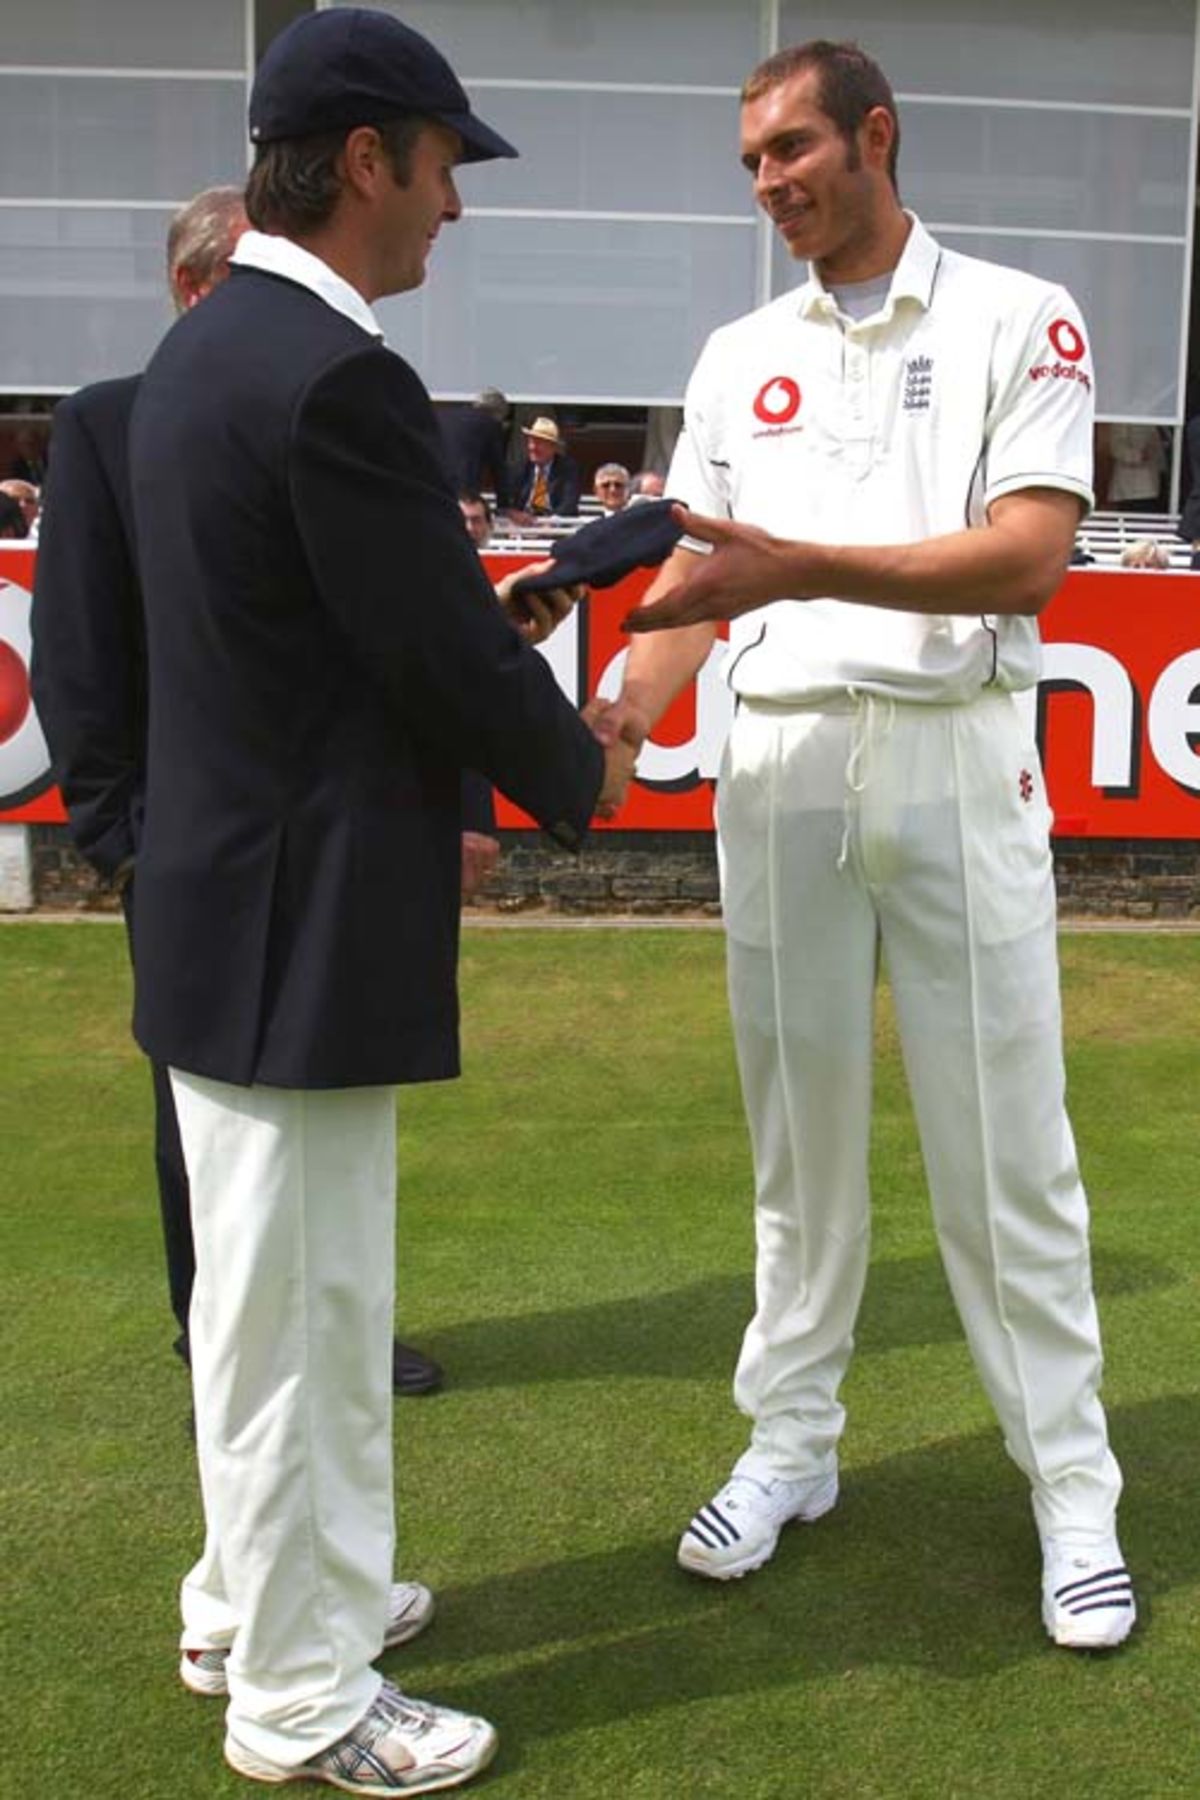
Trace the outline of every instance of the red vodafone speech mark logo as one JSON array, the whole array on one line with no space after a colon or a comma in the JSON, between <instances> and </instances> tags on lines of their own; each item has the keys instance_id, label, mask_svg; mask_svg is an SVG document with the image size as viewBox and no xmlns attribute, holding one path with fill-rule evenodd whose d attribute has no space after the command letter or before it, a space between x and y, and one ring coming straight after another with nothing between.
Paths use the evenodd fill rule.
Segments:
<instances>
[{"instance_id":1,"label":"red vodafone speech mark logo","mask_svg":"<svg viewBox=\"0 0 1200 1800\"><path fill-rule=\"evenodd\" d=\"M762 422L769 425L784 425L794 419L801 406L801 391L798 385L792 378L785 376L775 376L765 383L756 396L753 405L754 414Z\"/></svg>"},{"instance_id":2,"label":"red vodafone speech mark logo","mask_svg":"<svg viewBox=\"0 0 1200 1800\"><path fill-rule=\"evenodd\" d=\"M1073 363L1079 361L1085 353L1086 345L1080 332L1068 319L1061 318L1054 321L1049 328L1049 338L1057 354L1067 361Z\"/></svg>"},{"instance_id":3,"label":"red vodafone speech mark logo","mask_svg":"<svg viewBox=\"0 0 1200 1800\"><path fill-rule=\"evenodd\" d=\"M24 723L30 708L31 697L29 680L24 661L15 649L0 638L0 745L13 737Z\"/></svg>"}]
</instances>

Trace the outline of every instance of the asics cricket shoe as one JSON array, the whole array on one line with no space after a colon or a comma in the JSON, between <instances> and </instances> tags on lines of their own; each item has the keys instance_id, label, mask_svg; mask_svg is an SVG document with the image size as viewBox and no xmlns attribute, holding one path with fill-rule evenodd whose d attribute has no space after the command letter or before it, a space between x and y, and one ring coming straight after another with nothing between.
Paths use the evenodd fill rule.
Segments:
<instances>
[{"instance_id":1,"label":"asics cricket shoe","mask_svg":"<svg viewBox=\"0 0 1200 1800\"><path fill-rule=\"evenodd\" d=\"M1126 1569L1115 1535L1088 1541L1050 1537L1044 1541L1043 1594L1043 1620L1049 1636L1060 1646L1079 1649L1107 1649L1119 1645L1128 1636L1136 1620L1136 1605L1131 1577Z\"/></svg>"},{"instance_id":2,"label":"asics cricket shoe","mask_svg":"<svg viewBox=\"0 0 1200 1800\"><path fill-rule=\"evenodd\" d=\"M711 1501L698 1509L680 1540L677 1557L680 1566L693 1573L720 1580L739 1577L762 1566L774 1553L782 1527L790 1521L813 1522L831 1510L838 1499L837 1469L806 1480L772 1479L766 1482L736 1473Z\"/></svg>"},{"instance_id":3,"label":"asics cricket shoe","mask_svg":"<svg viewBox=\"0 0 1200 1800\"><path fill-rule=\"evenodd\" d=\"M442 1790L465 1782L490 1762L497 1747L497 1733L485 1720L406 1696L386 1681L368 1711L343 1738L298 1766L280 1766L260 1756L227 1734L224 1751L227 1763L244 1776L271 1785L297 1780L323 1782L349 1793L368 1796L405 1796Z\"/></svg>"},{"instance_id":4,"label":"asics cricket shoe","mask_svg":"<svg viewBox=\"0 0 1200 1800\"><path fill-rule=\"evenodd\" d=\"M383 1640L383 1650L395 1648L409 1641L421 1632L434 1616L434 1598L429 1589L417 1582L391 1584L388 1617ZM227 1669L228 1648L199 1650L186 1648L182 1653L179 1672L181 1681L191 1691L206 1697L225 1697L228 1693Z\"/></svg>"}]
</instances>

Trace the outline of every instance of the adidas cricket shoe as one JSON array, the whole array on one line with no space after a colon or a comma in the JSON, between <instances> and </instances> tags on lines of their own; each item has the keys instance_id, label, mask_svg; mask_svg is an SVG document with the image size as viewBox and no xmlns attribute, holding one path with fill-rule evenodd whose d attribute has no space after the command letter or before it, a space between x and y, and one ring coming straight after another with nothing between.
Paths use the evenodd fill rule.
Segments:
<instances>
[{"instance_id":1,"label":"adidas cricket shoe","mask_svg":"<svg viewBox=\"0 0 1200 1800\"><path fill-rule=\"evenodd\" d=\"M1079 1649L1107 1649L1119 1645L1129 1634L1137 1617L1132 1582L1114 1536L1086 1544L1047 1537L1044 1544L1043 1592L1043 1620L1049 1636L1060 1646Z\"/></svg>"},{"instance_id":2,"label":"adidas cricket shoe","mask_svg":"<svg viewBox=\"0 0 1200 1800\"><path fill-rule=\"evenodd\" d=\"M774 1553L782 1527L790 1521L813 1522L834 1508L838 1494L837 1470L806 1480L773 1479L765 1483L745 1475L735 1474L710 1502L699 1508L679 1542L677 1559L681 1567L693 1573L720 1580L737 1578L762 1566Z\"/></svg>"},{"instance_id":3,"label":"adidas cricket shoe","mask_svg":"<svg viewBox=\"0 0 1200 1800\"><path fill-rule=\"evenodd\" d=\"M348 1734L323 1751L297 1766L278 1765L258 1755L227 1733L224 1756L231 1767L248 1778L269 1784L299 1781L322 1782L353 1794L369 1796L415 1795L441 1790L467 1781L493 1759L497 1746L497 1734L485 1720L406 1696L386 1681L368 1710Z\"/></svg>"},{"instance_id":4,"label":"adidas cricket shoe","mask_svg":"<svg viewBox=\"0 0 1200 1800\"><path fill-rule=\"evenodd\" d=\"M429 1589L417 1582L391 1584L388 1615L382 1649L395 1648L409 1641L421 1632L434 1616L434 1598ZM181 1682L192 1692L207 1697L225 1697L228 1693L227 1664L229 1648L214 1649L184 1649L179 1670Z\"/></svg>"}]
</instances>

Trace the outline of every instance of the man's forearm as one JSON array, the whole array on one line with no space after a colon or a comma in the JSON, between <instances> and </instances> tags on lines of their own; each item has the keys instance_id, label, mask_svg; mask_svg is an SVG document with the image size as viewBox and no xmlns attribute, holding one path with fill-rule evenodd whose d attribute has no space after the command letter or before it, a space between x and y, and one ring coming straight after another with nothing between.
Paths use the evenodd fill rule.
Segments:
<instances>
[{"instance_id":1,"label":"man's forearm","mask_svg":"<svg viewBox=\"0 0 1200 1800\"><path fill-rule=\"evenodd\" d=\"M694 679L708 656L716 639L716 626L706 623L678 630L667 637L634 637L630 643L620 698L633 706L645 721L647 731L651 730L676 696ZM673 587L685 569L704 560L694 552L676 549L663 565L643 596L642 606L649 605Z\"/></svg>"},{"instance_id":2,"label":"man's forearm","mask_svg":"<svg viewBox=\"0 0 1200 1800\"><path fill-rule=\"evenodd\" d=\"M1079 518L1081 499L1066 490L1041 489L1016 491L993 502L986 525L895 545L840 545L783 539L750 525L686 515L685 530L713 547L710 555L671 559L645 602L624 621L633 634L692 628L702 623L732 618L779 600L807 601L829 597L886 609L932 614L1036 615L1061 586Z\"/></svg>"}]
</instances>

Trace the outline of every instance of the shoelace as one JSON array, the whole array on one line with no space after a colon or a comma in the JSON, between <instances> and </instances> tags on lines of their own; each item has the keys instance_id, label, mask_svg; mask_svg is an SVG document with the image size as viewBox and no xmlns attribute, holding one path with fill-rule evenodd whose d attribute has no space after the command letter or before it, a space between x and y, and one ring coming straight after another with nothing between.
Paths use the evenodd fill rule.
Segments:
<instances>
[{"instance_id":1,"label":"shoelace","mask_svg":"<svg viewBox=\"0 0 1200 1800\"><path fill-rule=\"evenodd\" d=\"M376 1698L368 1718L378 1717L381 1724L369 1741L373 1743L397 1721L416 1736L420 1736L429 1731L436 1721L435 1710L426 1703L410 1698L392 1684L385 1683Z\"/></svg>"}]
</instances>

